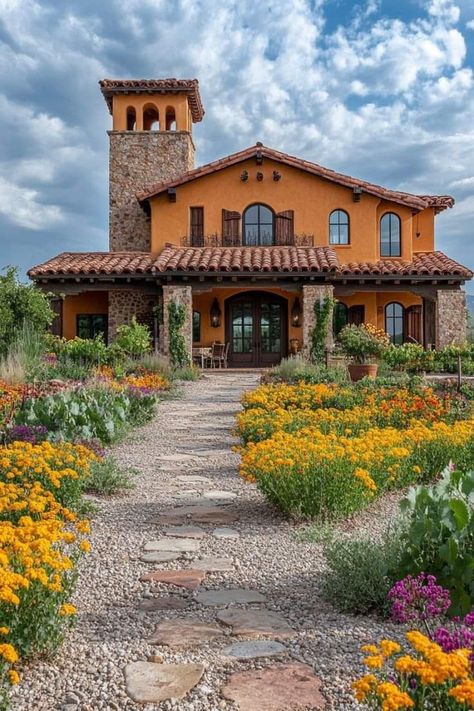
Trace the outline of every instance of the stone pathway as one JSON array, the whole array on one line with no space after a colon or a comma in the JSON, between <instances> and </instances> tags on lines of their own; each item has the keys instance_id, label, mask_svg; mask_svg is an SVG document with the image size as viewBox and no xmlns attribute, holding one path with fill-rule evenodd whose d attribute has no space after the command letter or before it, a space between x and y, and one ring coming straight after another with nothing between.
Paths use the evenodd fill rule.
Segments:
<instances>
[{"instance_id":1,"label":"stone pathway","mask_svg":"<svg viewBox=\"0 0 474 711\"><path fill-rule=\"evenodd\" d=\"M138 711L145 703L147 711L178 709L184 711L288 711L299 709L349 710L358 708L349 690L350 675L360 672L358 646L380 633L378 622L341 616L319 598L318 583L323 565L319 548L296 540L295 526L270 507L254 487L242 481L237 475L238 455L231 449L237 442L232 433L242 391L257 386L258 376L252 373L215 373L182 387L180 397L161 402L156 419L113 451L121 462L140 469L135 491L106 500L98 498L99 512L93 522L92 551L81 571L76 597L79 613L77 626L53 660L36 663L26 670L23 683L16 692L12 707L19 711L84 711L115 710Z\"/></svg>"}]
</instances>

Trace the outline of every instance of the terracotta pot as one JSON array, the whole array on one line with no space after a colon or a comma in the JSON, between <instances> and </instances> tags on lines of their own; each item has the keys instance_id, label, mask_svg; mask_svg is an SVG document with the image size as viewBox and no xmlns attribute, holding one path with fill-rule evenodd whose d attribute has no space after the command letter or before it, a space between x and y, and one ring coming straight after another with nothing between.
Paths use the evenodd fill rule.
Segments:
<instances>
[{"instance_id":1,"label":"terracotta pot","mask_svg":"<svg viewBox=\"0 0 474 711\"><path fill-rule=\"evenodd\" d=\"M378 364L349 364L348 368L350 376L352 382L356 382L360 380L365 377L368 377L375 380L377 374L378 368Z\"/></svg>"}]
</instances>

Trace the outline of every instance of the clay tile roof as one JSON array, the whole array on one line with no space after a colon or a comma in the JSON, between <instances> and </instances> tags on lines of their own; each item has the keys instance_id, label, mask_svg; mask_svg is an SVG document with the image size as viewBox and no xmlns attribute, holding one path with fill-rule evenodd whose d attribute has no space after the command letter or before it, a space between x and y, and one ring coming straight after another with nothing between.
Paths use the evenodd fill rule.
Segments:
<instances>
[{"instance_id":1,"label":"clay tile roof","mask_svg":"<svg viewBox=\"0 0 474 711\"><path fill-rule=\"evenodd\" d=\"M331 170L322 166L267 147L257 143L256 145L194 169L185 173L177 179L153 184L137 195L138 200L142 202L165 191L169 188L176 187L252 158L259 154L263 157L287 165L352 189L356 188L380 198L420 210L434 206L437 212L453 206L454 198L447 196L421 196L399 191L393 190Z\"/></svg>"},{"instance_id":2,"label":"clay tile roof","mask_svg":"<svg viewBox=\"0 0 474 711\"><path fill-rule=\"evenodd\" d=\"M433 278L437 276L470 279L474 275L470 270L449 258L441 252L416 253L411 261L385 259L379 261L339 263L336 253L331 247L221 247L187 248L167 245L158 256L143 252L113 252L63 253L29 270L28 275L34 279L63 276L80 278L98 276L145 275L164 273L211 273L215 272L244 273L252 272L329 274L336 278L358 276L407 277L412 276Z\"/></svg>"},{"instance_id":3,"label":"clay tile roof","mask_svg":"<svg viewBox=\"0 0 474 711\"><path fill-rule=\"evenodd\" d=\"M99 81L99 85L102 93L107 103L110 113L112 113L112 100L114 94L123 93L182 93L187 94L189 106L191 111L194 123L201 121L205 113L202 103L199 90L199 83L197 79L187 79L165 78L163 79L104 79Z\"/></svg>"}]
</instances>

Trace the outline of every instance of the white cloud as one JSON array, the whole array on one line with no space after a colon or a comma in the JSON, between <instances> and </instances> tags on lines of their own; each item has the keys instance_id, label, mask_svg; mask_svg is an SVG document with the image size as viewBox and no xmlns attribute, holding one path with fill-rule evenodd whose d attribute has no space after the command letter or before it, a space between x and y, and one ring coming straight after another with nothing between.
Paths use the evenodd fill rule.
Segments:
<instances>
[{"instance_id":1,"label":"white cloud","mask_svg":"<svg viewBox=\"0 0 474 711\"><path fill-rule=\"evenodd\" d=\"M40 230L47 229L62 221L63 217L60 207L56 205L45 205L38 201L39 193L32 189L27 189L0 177L0 213L9 219L8 220L14 224L29 230Z\"/></svg>"}]
</instances>

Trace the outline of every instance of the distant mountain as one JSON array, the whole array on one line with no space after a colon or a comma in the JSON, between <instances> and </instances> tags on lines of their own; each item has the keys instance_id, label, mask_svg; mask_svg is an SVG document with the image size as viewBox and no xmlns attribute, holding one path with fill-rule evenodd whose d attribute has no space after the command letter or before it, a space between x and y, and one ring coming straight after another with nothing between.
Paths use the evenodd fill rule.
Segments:
<instances>
[{"instance_id":1,"label":"distant mountain","mask_svg":"<svg viewBox=\"0 0 474 711\"><path fill-rule=\"evenodd\" d=\"M474 319L474 295L472 294L467 294L467 307L469 312L472 319Z\"/></svg>"}]
</instances>

